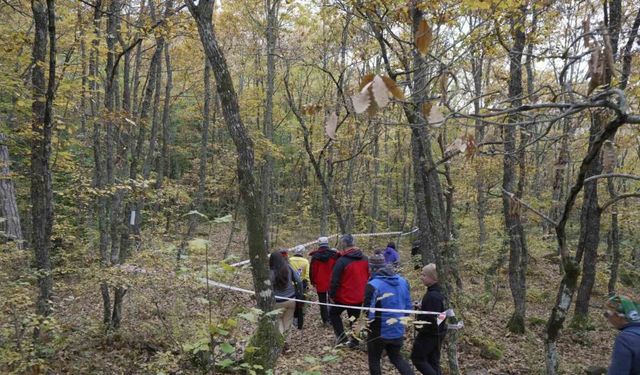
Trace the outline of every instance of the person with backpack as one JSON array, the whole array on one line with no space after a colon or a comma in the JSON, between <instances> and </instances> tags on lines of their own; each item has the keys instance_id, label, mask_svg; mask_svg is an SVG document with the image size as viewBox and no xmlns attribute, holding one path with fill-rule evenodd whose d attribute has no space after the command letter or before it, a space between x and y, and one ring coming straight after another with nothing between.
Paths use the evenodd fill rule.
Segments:
<instances>
[{"instance_id":1,"label":"person with backpack","mask_svg":"<svg viewBox=\"0 0 640 375\"><path fill-rule=\"evenodd\" d=\"M289 263L293 269L297 277L295 281L299 279L300 285L296 284L297 289L296 298L302 300L306 299L305 293L306 293L308 286L309 262L303 255L305 248L303 245L297 245L293 251L294 256L288 257ZM294 323L298 329L303 329L305 303L297 301L294 316Z\"/></svg>"},{"instance_id":2,"label":"person with backpack","mask_svg":"<svg viewBox=\"0 0 640 375\"><path fill-rule=\"evenodd\" d=\"M391 312L370 311L368 315L369 329L367 344L369 371L370 375L382 375L380 363L382 354L385 350L392 364L397 368L401 375L413 375L414 371L411 366L404 358L401 353L404 339L405 325L399 320L407 314ZM409 283L403 278L397 275L392 265L386 263L385 257L381 254L375 254L369 258L369 268L372 276L366 286L364 302L363 306L373 308L411 310L412 306Z\"/></svg>"},{"instance_id":3,"label":"person with backpack","mask_svg":"<svg viewBox=\"0 0 640 375\"><path fill-rule=\"evenodd\" d=\"M417 335L414 341L414 345L412 349L411 357L413 365L424 375L441 375L440 359L441 346L447 331L446 321L438 324L436 315L418 314L416 316L417 322L425 322L426 324L420 325L416 324ZM442 312L446 311L445 304L445 298L438 283L438 275L435 264L431 263L422 268L421 277L422 283L427 287L427 291L424 296L420 305L416 307L423 311Z\"/></svg>"},{"instance_id":4,"label":"person with backpack","mask_svg":"<svg viewBox=\"0 0 640 375\"><path fill-rule=\"evenodd\" d=\"M289 258L289 262L294 269L298 272L298 274L302 280L305 292L307 290L309 283L309 262L304 256L305 247L302 245L297 245L293 251L293 256Z\"/></svg>"},{"instance_id":5,"label":"person with backpack","mask_svg":"<svg viewBox=\"0 0 640 375\"><path fill-rule=\"evenodd\" d=\"M275 309L283 309L278 316L278 330L285 338L285 343L283 349L285 353L289 351L288 345L286 341L287 334L293 322L294 314L296 305L295 301L284 299L281 297L290 298L296 298L296 291L294 283L294 272L285 258L280 251L275 251L270 254L269 261L270 279L275 299Z\"/></svg>"},{"instance_id":6,"label":"person with backpack","mask_svg":"<svg viewBox=\"0 0 640 375\"><path fill-rule=\"evenodd\" d=\"M329 293L330 302L341 305L345 305L348 307L331 307L329 314L330 318L336 337L338 345L346 344L347 347L354 348L358 346L358 342L349 335L345 334L341 314L346 310L351 322L351 327L360 314L360 310L351 307L359 307L363 304L365 288L369 277L369 270L367 258L360 249L355 246L353 237L349 234L345 234L341 239L341 251L332 272Z\"/></svg>"},{"instance_id":7,"label":"person with backpack","mask_svg":"<svg viewBox=\"0 0 640 375\"><path fill-rule=\"evenodd\" d=\"M310 263L309 276L310 282L316 290L319 303L327 303L327 293L329 289L331 274L337 258L337 252L329 247L329 241L327 237L322 236L318 238L318 248L310 253L311 259ZM320 313L323 325L325 327L330 324L329 317L329 308L325 305L320 305Z\"/></svg>"},{"instance_id":8,"label":"person with backpack","mask_svg":"<svg viewBox=\"0 0 640 375\"><path fill-rule=\"evenodd\" d=\"M622 295L615 295L608 299L606 307L605 315L612 326L620 331L615 340L608 373L610 375L636 375L640 374L640 304Z\"/></svg>"}]
</instances>

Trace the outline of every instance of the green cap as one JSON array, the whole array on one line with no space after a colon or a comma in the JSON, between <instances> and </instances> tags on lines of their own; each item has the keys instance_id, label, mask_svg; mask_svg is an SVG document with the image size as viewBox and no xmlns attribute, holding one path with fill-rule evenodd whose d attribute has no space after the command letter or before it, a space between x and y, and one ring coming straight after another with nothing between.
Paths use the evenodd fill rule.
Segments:
<instances>
[{"instance_id":1,"label":"green cap","mask_svg":"<svg viewBox=\"0 0 640 375\"><path fill-rule=\"evenodd\" d=\"M608 299L608 306L614 309L618 312L625 315L625 318L630 322L640 322L640 304L637 303L625 296L619 295L614 295Z\"/></svg>"}]
</instances>

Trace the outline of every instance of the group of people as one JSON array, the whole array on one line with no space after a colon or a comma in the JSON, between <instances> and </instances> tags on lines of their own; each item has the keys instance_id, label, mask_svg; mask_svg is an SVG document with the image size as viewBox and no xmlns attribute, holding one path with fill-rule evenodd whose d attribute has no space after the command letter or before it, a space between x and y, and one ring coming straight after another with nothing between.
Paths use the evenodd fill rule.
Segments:
<instances>
[{"instance_id":1,"label":"group of people","mask_svg":"<svg viewBox=\"0 0 640 375\"><path fill-rule=\"evenodd\" d=\"M281 309L278 321L278 328L285 336L296 318L298 328L302 328L303 315L300 304L284 298L304 298L303 293L311 284L315 289L320 303L320 315L323 326L333 328L338 346L353 348L358 347L360 339L344 329L342 315L346 310L351 326L360 317L363 307L377 309L367 312L368 333L366 341L370 374L381 374L380 360L385 350L392 363L402 375L414 374L413 366L401 355L405 332L405 324L400 323L406 314L387 310L417 310L435 312L444 312L446 308L445 298L438 284L438 274L434 263L423 267L420 276L422 283L428 288L421 302L412 303L409 282L397 273L400 258L393 242L389 243L385 249L377 251L369 258L355 245L353 237L347 234L340 239L339 250L331 248L327 237L319 237L316 249L310 252L310 260L304 257L305 248L301 245L294 248L291 255L285 249L270 254L270 274L277 308ZM611 325L620 331L615 341L608 375L640 375L640 304L620 295L615 295L607 301L605 315ZM416 332L410 360L421 374L440 375L440 348L447 331L447 324L438 321L435 315L417 313L414 323ZM284 351L288 351L286 340Z\"/></svg>"},{"instance_id":2,"label":"group of people","mask_svg":"<svg viewBox=\"0 0 640 375\"><path fill-rule=\"evenodd\" d=\"M388 310L418 310L441 313L446 310L444 297L438 284L438 276L435 264L429 264L422 269L421 279L427 290L421 302L412 303L409 282L397 273L400 257L393 242L389 243L384 250L379 250L368 257L355 244L353 236L347 234L340 238L339 250L331 248L327 237L319 237L316 249L310 252L310 261L304 257L305 248L301 245L294 248L291 255L285 250L275 251L270 256L270 274L277 308L282 309L278 324L280 332L286 335L297 314L298 327L301 328L302 312L296 313L296 302L284 299L297 296L296 285L300 285L305 289L311 284L315 289L320 303L320 315L323 326L333 328L337 346L356 349L362 339L350 332L345 332L342 315L346 311L351 327L363 312L362 307L376 309L371 311L365 310L368 327L366 342L370 374L381 374L380 360L385 350L391 362L402 375L414 374L414 369L401 353L406 327L402 321L407 314ZM441 322L432 314L421 314L416 311L415 324L416 334L410 360L421 374L440 375L440 349L447 330L447 325ZM289 350L285 339L284 352Z\"/></svg>"}]
</instances>

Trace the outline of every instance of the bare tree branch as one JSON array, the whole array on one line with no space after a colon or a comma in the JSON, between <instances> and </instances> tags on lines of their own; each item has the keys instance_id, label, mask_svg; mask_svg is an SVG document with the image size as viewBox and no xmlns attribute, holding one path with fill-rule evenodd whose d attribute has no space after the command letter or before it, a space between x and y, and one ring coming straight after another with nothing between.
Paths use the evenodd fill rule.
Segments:
<instances>
[{"instance_id":1,"label":"bare tree branch","mask_svg":"<svg viewBox=\"0 0 640 375\"><path fill-rule=\"evenodd\" d=\"M618 177L623 178L627 178L636 180L640 180L640 176L628 174L615 173L611 173L609 174L605 174L595 175L588 178L584 180L585 183L594 180L602 178Z\"/></svg>"},{"instance_id":2,"label":"bare tree branch","mask_svg":"<svg viewBox=\"0 0 640 375\"><path fill-rule=\"evenodd\" d=\"M601 212L605 210L610 206L619 201L627 198L631 198L635 197L636 198L640 198L640 192L633 192L635 193L631 193L623 194L619 195L605 203L600 209Z\"/></svg>"}]
</instances>

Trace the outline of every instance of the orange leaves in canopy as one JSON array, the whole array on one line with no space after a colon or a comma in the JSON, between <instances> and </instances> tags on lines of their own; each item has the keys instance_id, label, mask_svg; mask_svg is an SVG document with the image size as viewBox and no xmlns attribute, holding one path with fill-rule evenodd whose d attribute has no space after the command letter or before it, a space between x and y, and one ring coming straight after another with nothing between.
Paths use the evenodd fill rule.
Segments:
<instances>
[{"instance_id":1,"label":"orange leaves in canopy","mask_svg":"<svg viewBox=\"0 0 640 375\"><path fill-rule=\"evenodd\" d=\"M416 47L422 56L426 55L430 46L432 42L433 37L432 30L426 20L422 19L415 34L415 41Z\"/></svg>"}]
</instances>

